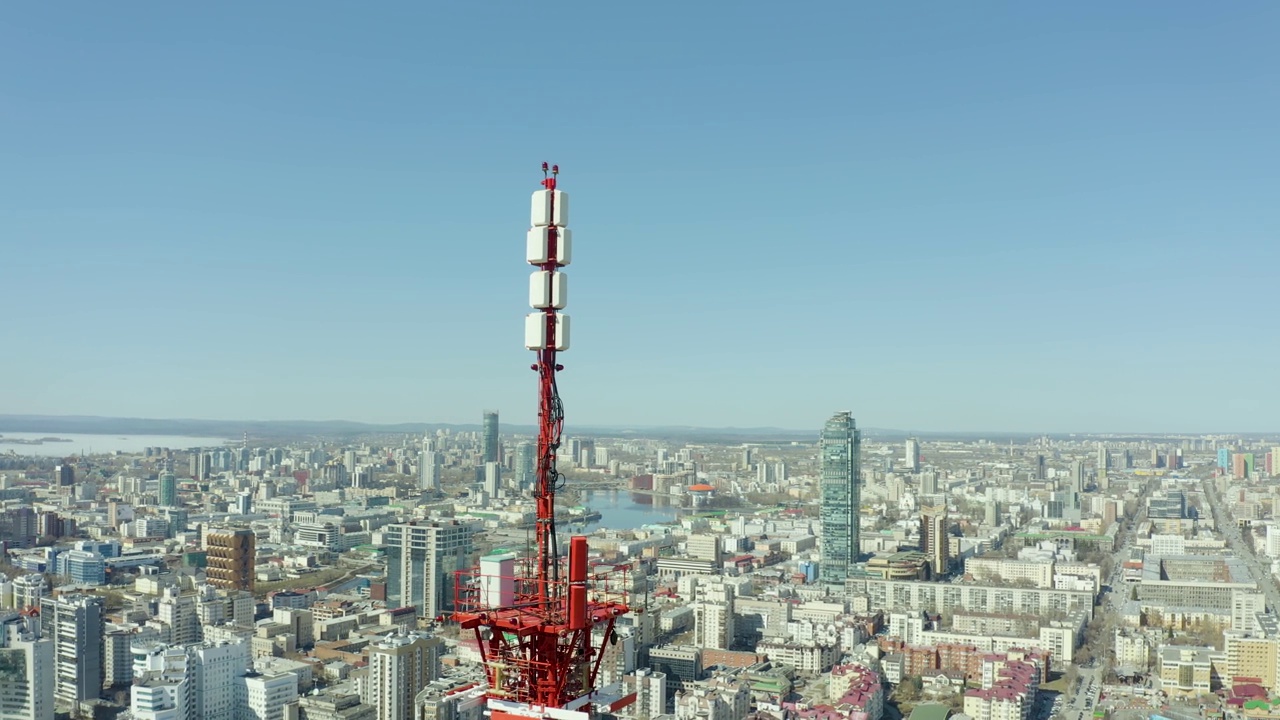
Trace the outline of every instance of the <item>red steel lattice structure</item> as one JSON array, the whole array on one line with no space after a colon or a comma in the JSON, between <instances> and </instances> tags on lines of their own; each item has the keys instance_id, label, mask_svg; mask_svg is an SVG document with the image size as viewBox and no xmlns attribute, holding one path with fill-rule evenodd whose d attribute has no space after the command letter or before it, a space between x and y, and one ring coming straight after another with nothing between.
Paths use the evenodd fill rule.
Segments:
<instances>
[{"instance_id":1,"label":"red steel lattice structure","mask_svg":"<svg viewBox=\"0 0 1280 720\"><path fill-rule=\"evenodd\" d=\"M566 580L563 576L555 522L555 495L563 480L555 464L563 433L564 414L557 387L558 353L568 349L569 317L561 313L566 301L567 277L559 270L571 262L571 234L568 228L568 196L557 187L558 166L543 164L543 189L533 193L532 226L527 235L527 261L536 268L530 279L530 303L536 311L525 318L526 347L537 354L532 369L538 373L539 405L534 494L536 502L536 553L520 561L512 554L483 557L478 570L457 575L454 618L464 630L473 630L487 672L489 704L494 720L510 717L540 717L571 718L589 714L594 706L615 710L633 702L635 695L616 697L599 692L600 668L617 619L628 612L626 568L615 567L604 573L589 572L587 539L581 535L570 538Z\"/></svg>"}]
</instances>

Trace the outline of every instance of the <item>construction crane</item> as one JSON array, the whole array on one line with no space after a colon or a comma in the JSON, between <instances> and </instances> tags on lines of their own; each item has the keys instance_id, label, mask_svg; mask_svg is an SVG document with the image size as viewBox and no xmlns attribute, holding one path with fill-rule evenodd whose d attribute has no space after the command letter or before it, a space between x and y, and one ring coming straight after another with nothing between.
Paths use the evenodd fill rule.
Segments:
<instances>
[{"instance_id":1,"label":"construction crane","mask_svg":"<svg viewBox=\"0 0 1280 720\"><path fill-rule=\"evenodd\" d=\"M532 557L518 558L513 552L482 557L478 569L457 574L454 619L463 630L473 630L484 666L488 685L486 697L492 720L522 720L526 718L554 718L558 720L586 720L599 712L613 712L635 701L635 693L626 694L619 686L600 688L602 662L609 643L616 642L615 625L618 618L629 612L627 567L589 568L587 537L570 537L566 563L560 551L555 514L555 495L565 481L556 464L563 433L564 411L557 386L558 354L569 349L569 317L562 312L567 302L567 276L560 270L571 263L572 237L568 225L568 195L558 188L559 167L543 163L542 189L532 193L531 226L526 236L526 260L535 268L529 280L531 312L525 320L525 346L537 355L532 368L538 375L539 399L534 498L536 502L536 549Z\"/></svg>"}]
</instances>

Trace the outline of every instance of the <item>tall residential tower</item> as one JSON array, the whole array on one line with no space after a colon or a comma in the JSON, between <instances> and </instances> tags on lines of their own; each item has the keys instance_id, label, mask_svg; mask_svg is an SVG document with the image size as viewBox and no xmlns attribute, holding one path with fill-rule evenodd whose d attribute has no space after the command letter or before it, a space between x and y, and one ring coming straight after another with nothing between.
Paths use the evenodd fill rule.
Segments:
<instances>
[{"instance_id":1,"label":"tall residential tower","mask_svg":"<svg viewBox=\"0 0 1280 720\"><path fill-rule=\"evenodd\" d=\"M828 421L821 434L820 444L821 464L821 505L822 537L820 579L825 583L843 583L848 577L851 568L859 556L860 478L860 434L850 412L838 412Z\"/></svg>"},{"instance_id":2,"label":"tall residential tower","mask_svg":"<svg viewBox=\"0 0 1280 720\"><path fill-rule=\"evenodd\" d=\"M159 475L158 484L158 504L163 507L177 507L177 488L176 477L170 464L167 460Z\"/></svg>"},{"instance_id":3,"label":"tall residential tower","mask_svg":"<svg viewBox=\"0 0 1280 720\"><path fill-rule=\"evenodd\" d=\"M251 529L236 529L210 531L206 536L207 570L208 585L229 590L246 590L252 592L254 588L256 556L256 535Z\"/></svg>"},{"instance_id":4,"label":"tall residential tower","mask_svg":"<svg viewBox=\"0 0 1280 720\"><path fill-rule=\"evenodd\" d=\"M73 707L80 702L98 699L102 691L104 675L103 659L105 626L102 597L76 594L42 598L40 610L40 637L54 642L54 672L40 679L53 683L57 703Z\"/></svg>"},{"instance_id":5,"label":"tall residential tower","mask_svg":"<svg viewBox=\"0 0 1280 720\"><path fill-rule=\"evenodd\" d=\"M932 577L944 577L949 574L950 563L949 540L949 524L946 505L921 509L920 538L921 551L927 556Z\"/></svg>"},{"instance_id":6,"label":"tall residential tower","mask_svg":"<svg viewBox=\"0 0 1280 720\"><path fill-rule=\"evenodd\" d=\"M53 720L55 716L54 681L56 676L54 642L51 638L39 638L38 619L29 613L9 615L0 620L0 720Z\"/></svg>"},{"instance_id":7,"label":"tall residential tower","mask_svg":"<svg viewBox=\"0 0 1280 720\"><path fill-rule=\"evenodd\" d=\"M502 462L499 431L499 413L495 411L484 411L483 416L482 456L481 467L484 463L493 462Z\"/></svg>"},{"instance_id":8,"label":"tall residential tower","mask_svg":"<svg viewBox=\"0 0 1280 720\"><path fill-rule=\"evenodd\" d=\"M422 449L419 455L419 489L426 491L435 491L440 489L443 464L443 455L435 449L435 441L429 437L422 440Z\"/></svg>"},{"instance_id":9,"label":"tall residential tower","mask_svg":"<svg viewBox=\"0 0 1280 720\"><path fill-rule=\"evenodd\" d=\"M382 530L387 559L387 602L390 607L415 607L419 617L433 619L453 609L455 573L470 567L474 536L477 528L472 524L456 520L444 520L417 524L391 524Z\"/></svg>"}]
</instances>

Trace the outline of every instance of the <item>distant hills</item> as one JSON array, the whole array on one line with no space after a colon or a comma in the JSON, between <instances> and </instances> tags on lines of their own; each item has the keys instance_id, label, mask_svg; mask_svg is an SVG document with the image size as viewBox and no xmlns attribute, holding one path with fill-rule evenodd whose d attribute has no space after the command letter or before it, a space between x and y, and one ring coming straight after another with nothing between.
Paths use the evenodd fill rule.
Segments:
<instances>
[{"instance_id":1,"label":"distant hills","mask_svg":"<svg viewBox=\"0 0 1280 720\"><path fill-rule=\"evenodd\" d=\"M341 420L253 420L235 421L221 420L122 418L94 416L69 416L0 414L0 432L61 433L133 435L176 435L239 438L245 433L256 440L319 437L341 438L380 434L422 434L442 429L467 432L481 431L481 424L421 423L376 424ZM592 425L571 425L565 429L569 436L637 437L711 443L722 442L782 443L799 442L816 442L821 427L803 430L772 427L712 428L679 425L661 426ZM935 440L975 440L984 438L996 443L1021 442L1046 434L1029 432L927 432L877 428L863 428L864 439L885 443L913 437ZM1054 438L1106 437L1110 441L1172 436L1177 434L1087 434L1047 433ZM533 435L537 430L531 425L502 424L504 434Z\"/></svg>"},{"instance_id":2,"label":"distant hills","mask_svg":"<svg viewBox=\"0 0 1280 720\"><path fill-rule=\"evenodd\" d=\"M481 424L419 423L376 424L341 420L247 420L241 421L184 419L125 418L90 416L0 415L0 432L207 436L234 439L248 433L252 438L343 437L377 434L421 434L447 428L456 431L481 431ZM813 441L817 436L817 430L803 431L775 428L702 428L687 426L650 427L630 426L571 426L567 432L572 435L597 435L617 437L675 438L707 442L718 440L768 442ZM530 425L502 424L502 432L509 434L534 435L536 428Z\"/></svg>"},{"instance_id":3,"label":"distant hills","mask_svg":"<svg viewBox=\"0 0 1280 720\"><path fill-rule=\"evenodd\" d=\"M136 418L103 418L93 415L0 415L0 433L19 433L145 434L149 436L191 436L236 439L247 433L254 438L339 437L368 436L372 434L420 434L446 428L462 432L479 432L481 424L423 423L359 423L349 420L216 420ZM810 442L818 438L818 430L796 430L781 428L698 428L687 425L670 425L666 427L645 427L572 425L566 431L573 436L669 438L698 442ZM533 435L537 430L531 425L502 424L502 433Z\"/></svg>"}]
</instances>

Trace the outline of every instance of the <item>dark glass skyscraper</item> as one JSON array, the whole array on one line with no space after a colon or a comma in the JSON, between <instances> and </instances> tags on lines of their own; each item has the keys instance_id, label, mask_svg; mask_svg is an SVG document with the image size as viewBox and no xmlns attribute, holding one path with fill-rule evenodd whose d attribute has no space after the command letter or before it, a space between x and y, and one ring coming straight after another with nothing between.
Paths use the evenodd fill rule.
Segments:
<instances>
[{"instance_id":1,"label":"dark glass skyscraper","mask_svg":"<svg viewBox=\"0 0 1280 720\"><path fill-rule=\"evenodd\" d=\"M171 468L167 466L159 473L158 488L158 504L163 507L177 507L177 488L176 477Z\"/></svg>"},{"instance_id":2,"label":"dark glass skyscraper","mask_svg":"<svg viewBox=\"0 0 1280 720\"><path fill-rule=\"evenodd\" d=\"M499 415L497 411L486 411L483 415L483 430L482 463L495 462L502 462L500 451L499 428Z\"/></svg>"},{"instance_id":3,"label":"dark glass skyscraper","mask_svg":"<svg viewBox=\"0 0 1280 720\"><path fill-rule=\"evenodd\" d=\"M821 551L820 580L825 583L844 583L859 554L860 478L860 434L850 412L838 412L827 422L820 437L822 546Z\"/></svg>"}]
</instances>

